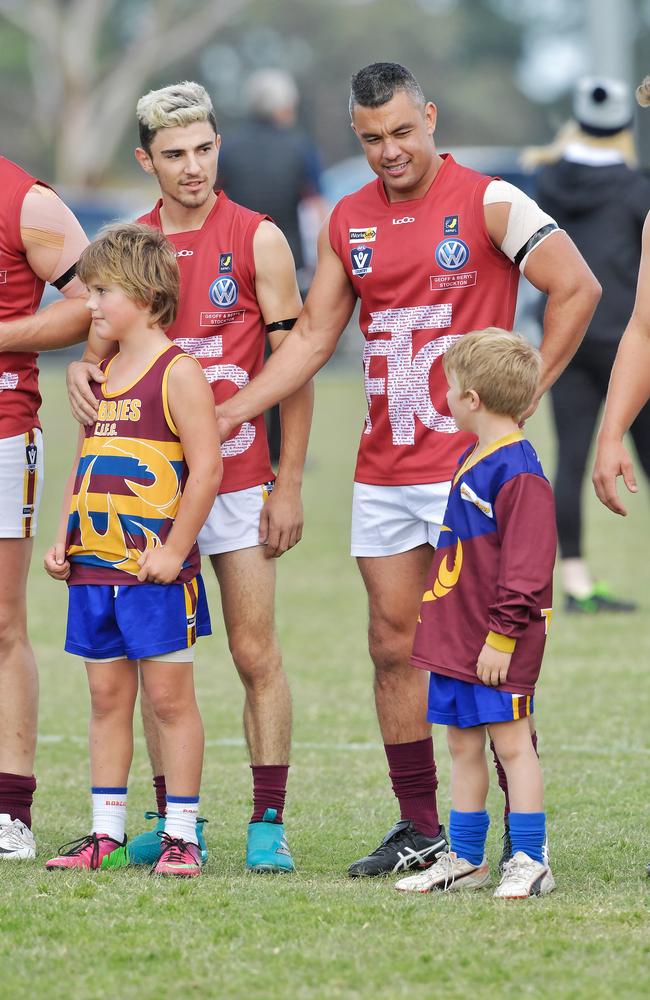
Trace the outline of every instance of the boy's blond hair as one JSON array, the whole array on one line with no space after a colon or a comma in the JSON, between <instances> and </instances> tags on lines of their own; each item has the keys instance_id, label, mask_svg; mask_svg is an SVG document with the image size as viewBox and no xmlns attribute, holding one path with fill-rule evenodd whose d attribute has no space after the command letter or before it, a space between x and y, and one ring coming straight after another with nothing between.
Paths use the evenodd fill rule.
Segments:
<instances>
[{"instance_id":1,"label":"boy's blond hair","mask_svg":"<svg viewBox=\"0 0 650 1000\"><path fill-rule=\"evenodd\" d=\"M444 355L443 364L447 377L452 373L456 376L461 394L474 390L488 411L519 420L533 401L539 385L541 369L541 357L538 351L518 334L494 327L462 336Z\"/></svg>"},{"instance_id":2,"label":"boy's blond hair","mask_svg":"<svg viewBox=\"0 0 650 1000\"><path fill-rule=\"evenodd\" d=\"M176 320L180 285L180 275L173 247L161 231L147 225L136 223L118 224L106 226L81 254L77 267L77 274L85 285L109 283L118 285L128 297L149 310L152 324L166 329Z\"/></svg>"},{"instance_id":3,"label":"boy's blond hair","mask_svg":"<svg viewBox=\"0 0 650 1000\"><path fill-rule=\"evenodd\" d=\"M164 128L179 126L184 127L193 123L208 121L217 133L217 123L211 99L203 86L193 81L184 81L148 93L139 99L136 108L141 146L149 153L152 141L157 131Z\"/></svg>"}]
</instances>

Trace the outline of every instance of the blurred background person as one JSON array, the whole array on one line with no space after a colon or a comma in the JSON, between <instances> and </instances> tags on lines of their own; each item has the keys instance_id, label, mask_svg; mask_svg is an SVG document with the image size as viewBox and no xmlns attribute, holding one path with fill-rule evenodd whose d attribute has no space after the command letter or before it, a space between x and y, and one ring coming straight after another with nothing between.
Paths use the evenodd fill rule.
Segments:
<instances>
[{"instance_id":1,"label":"blurred background person","mask_svg":"<svg viewBox=\"0 0 650 1000\"><path fill-rule=\"evenodd\" d=\"M311 138L297 126L299 92L293 77L281 69L265 68L251 74L246 85L244 96L249 118L223 143L220 155L218 180L229 198L250 209L270 216L286 237L294 257L300 291L303 298L308 290L313 270L313 254L302 244L301 217L314 236L327 212L327 203L322 195L320 154ZM276 405L269 413L267 419L271 459L274 464L279 461L281 433L279 409Z\"/></svg>"},{"instance_id":2,"label":"blurred background person","mask_svg":"<svg viewBox=\"0 0 650 1000\"><path fill-rule=\"evenodd\" d=\"M573 101L574 121L567 122L549 147L527 150L523 160L528 168L544 164L537 178L538 202L572 238L603 288L603 295L581 346L551 391L558 455L555 482L561 571L566 611L585 614L635 611L637 604L613 595L604 583L595 581L585 559L583 544L582 491L585 468L600 408L606 396L610 374L621 336L633 307L640 256L643 222L650 208L650 181L636 167L632 93L625 83L612 79L586 76L577 83ZM650 405L643 406L630 429L641 466L650 477Z\"/></svg>"}]
</instances>

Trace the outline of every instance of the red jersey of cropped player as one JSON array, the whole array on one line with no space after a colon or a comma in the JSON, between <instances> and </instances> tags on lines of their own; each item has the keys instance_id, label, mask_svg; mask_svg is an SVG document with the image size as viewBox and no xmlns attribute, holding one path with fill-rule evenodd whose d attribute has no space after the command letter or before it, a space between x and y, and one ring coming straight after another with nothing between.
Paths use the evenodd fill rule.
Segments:
<instances>
[{"instance_id":1,"label":"red jersey of cropped player","mask_svg":"<svg viewBox=\"0 0 650 1000\"><path fill-rule=\"evenodd\" d=\"M533 695L552 613L552 577L556 548L555 508L552 491L531 444L516 432L479 453L469 452L463 456L452 485L439 542L428 576L412 653L413 666L474 683L481 683L476 673L478 656L490 631L514 648L506 682L498 687L503 691Z\"/></svg>"},{"instance_id":2,"label":"red jersey of cropped player","mask_svg":"<svg viewBox=\"0 0 650 1000\"><path fill-rule=\"evenodd\" d=\"M264 320L256 297L253 239L260 222L267 218L230 201L221 190L215 204L200 230L171 234L168 238L176 248L176 255L181 274L181 293L177 319L166 333L176 344L199 361L210 384L217 405L231 397L257 375L263 366L266 335ZM222 445L223 477L219 492L226 493L242 490L272 480L274 475L270 462L264 419L262 415L238 427ZM151 213L137 220L160 229L160 200Z\"/></svg>"},{"instance_id":3,"label":"red jersey of cropped player","mask_svg":"<svg viewBox=\"0 0 650 1000\"><path fill-rule=\"evenodd\" d=\"M360 301L360 327L366 339L363 360L368 412L360 443L355 480L366 484L403 485L443 482L452 478L458 457L472 438L458 431L446 404L447 383L440 357L461 334L493 325L512 330L519 272L509 259L493 246L484 223L483 194L492 179L460 165L448 153L424 198L390 204L379 178L338 202L330 219L330 240Z\"/></svg>"},{"instance_id":4,"label":"red jersey of cropped player","mask_svg":"<svg viewBox=\"0 0 650 1000\"><path fill-rule=\"evenodd\" d=\"M20 220L24 197L35 183L47 186L4 157L0 157L0 277L0 323L33 315L39 307L45 283L35 275L28 264L24 245L21 237ZM38 385L37 353L0 352L0 438L11 437L41 426L37 416L41 401Z\"/></svg>"},{"instance_id":5,"label":"red jersey of cropped player","mask_svg":"<svg viewBox=\"0 0 650 1000\"><path fill-rule=\"evenodd\" d=\"M85 427L85 438L76 473L67 531L66 551L71 567L68 584L137 585L138 559L145 549L164 544L173 526L188 472L181 443L168 407L167 382L170 369L184 353L171 344L159 353L136 381L117 392L109 393L105 384L90 383L100 406L95 424ZM176 580L181 583L190 582L200 571L200 556L195 542ZM110 367L111 360L101 362L105 371Z\"/></svg>"}]
</instances>

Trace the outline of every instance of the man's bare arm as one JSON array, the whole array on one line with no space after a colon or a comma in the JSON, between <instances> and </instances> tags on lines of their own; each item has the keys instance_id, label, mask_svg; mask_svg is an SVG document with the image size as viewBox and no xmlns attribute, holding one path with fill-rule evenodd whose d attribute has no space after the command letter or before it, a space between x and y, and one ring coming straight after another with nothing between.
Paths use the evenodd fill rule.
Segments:
<instances>
[{"instance_id":1,"label":"man's bare arm","mask_svg":"<svg viewBox=\"0 0 650 1000\"><path fill-rule=\"evenodd\" d=\"M21 212L20 228L27 261L34 274L43 281L56 285L65 297L65 301L57 302L33 315L0 324L0 342L4 351L45 351L69 346L83 341L87 336L91 318L85 304L85 288L75 275L74 267L88 240L74 215L54 192L39 185L34 185L25 197Z\"/></svg>"},{"instance_id":2,"label":"man's bare arm","mask_svg":"<svg viewBox=\"0 0 650 1000\"><path fill-rule=\"evenodd\" d=\"M340 260L330 246L327 222L321 232L318 245L318 266L307 300L296 324L267 362L262 371L251 383L218 408L222 438L235 427L290 395L310 380L332 355L354 309L355 295Z\"/></svg>"},{"instance_id":3,"label":"man's bare arm","mask_svg":"<svg viewBox=\"0 0 650 1000\"><path fill-rule=\"evenodd\" d=\"M621 475L629 492L638 492L632 460L623 443L623 437L642 408L650 398L650 213L646 219L643 230L642 251L635 302L632 314L619 345L610 380L602 424L599 433L593 476L594 487L601 502L614 512L624 516L628 513L618 497L616 481Z\"/></svg>"},{"instance_id":4,"label":"man's bare arm","mask_svg":"<svg viewBox=\"0 0 650 1000\"><path fill-rule=\"evenodd\" d=\"M313 382L310 380L280 403L281 443L278 472L274 490L264 506L260 519L259 541L266 546L265 554L270 557L278 557L301 540L304 520L301 496L302 478L313 413ZM297 284L294 260L285 237L277 227L267 221L261 223L256 232L253 245L256 275L256 294L266 325L298 317L302 304ZM279 330L269 333L269 340L273 351L277 350L289 331Z\"/></svg>"},{"instance_id":5,"label":"man's bare arm","mask_svg":"<svg viewBox=\"0 0 650 1000\"><path fill-rule=\"evenodd\" d=\"M540 349L543 361L542 378L535 406L541 396L555 382L575 353L585 333L600 298L601 288L595 277L571 240L564 232L558 230L552 233L528 254L523 273L533 285L547 296L543 327L543 339ZM496 203L485 207L486 226L494 245L500 247L506 234L510 205L503 203Z\"/></svg>"}]
</instances>

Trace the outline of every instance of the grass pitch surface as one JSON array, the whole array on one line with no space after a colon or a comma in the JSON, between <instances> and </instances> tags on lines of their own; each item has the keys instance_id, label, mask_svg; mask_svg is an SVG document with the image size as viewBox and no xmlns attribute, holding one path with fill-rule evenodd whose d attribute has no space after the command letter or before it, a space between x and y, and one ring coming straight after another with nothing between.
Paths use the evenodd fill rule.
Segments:
<instances>
[{"instance_id":1,"label":"grass pitch surface","mask_svg":"<svg viewBox=\"0 0 650 1000\"><path fill-rule=\"evenodd\" d=\"M640 612L619 618L562 616L560 590L536 702L556 891L552 896L519 904L497 903L489 894L405 897L392 890L393 880L351 881L344 876L348 863L372 849L399 816L389 785L372 703L371 672L365 645L366 607L360 578L348 552L351 481L364 403L358 375L327 374L318 380L315 424L305 487L305 540L279 562L278 620L295 706L294 750L285 820L298 871L292 876L252 876L244 872L245 833L250 811L250 774L241 732L242 695L219 622L218 593L209 568L204 567L216 635L199 643L197 676L207 742L201 812L208 817L210 860L202 877L191 882L152 880L142 868L79 874L47 873L42 865L63 842L87 832L90 812L86 735L88 699L83 665L62 651L67 588L48 579L41 567L44 548L53 541L62 487L74 449L75 431L64 397L62 369L49 368L42 378L47 449L46 492L30 581L30 628L41 673L42 693L34 827L40 852L36 861L0 867L0 996L62 998L155 998L183 996L242 998L546 997L581 998L648 996L650 882L644 875L649 860L649 681L647 494L629 500L630 516L624 521L600 507L586 484L588 545L593 568L619 592L640 600ZM128 832L140 833L142 812L154 805L140 725L130 782ZM545 410L529 422L528 433L552 473L552 444ZM500 793L493 782L488 853L494 872L500 852ZM448 761L443 731L436 729L441 815L448 813Z\"/></svg>"}]
</instances>

